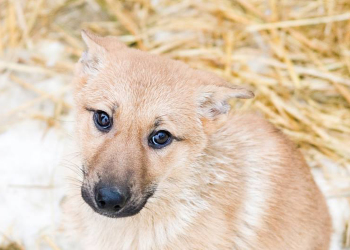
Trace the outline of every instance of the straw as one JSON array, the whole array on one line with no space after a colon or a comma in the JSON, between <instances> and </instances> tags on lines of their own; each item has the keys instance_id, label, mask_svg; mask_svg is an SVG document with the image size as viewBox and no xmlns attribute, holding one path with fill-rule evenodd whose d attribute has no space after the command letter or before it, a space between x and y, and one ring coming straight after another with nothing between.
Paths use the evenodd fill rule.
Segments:
<instances>
[{"instance_id":1,"label":"straw","mask_svg":"<svg viewBox=\"0 0 350 250\"><path fill-rule=\"evenodd\" d=\"M182 0L175 1L165 0L160 1L140 0L127 1L95 0L84 1L80 0L49 1L43 0L2 0L0 4L0 73L7 77L7 89L20 87L22 91L31 95L32 99L21 102L15 107L2 113L1 119L8 122L0 125L0 132L4 132L11 127L11 119L2 119L13 115L26 119L35 119L46 122L49 128L60 128L60 119L72 108L72 102L65 97L70 94L73 66L85 48L80 37L80 29L89 29L102 35L115 35L130 46L184 61L193 67L211 71L233 83L248 86L257 94L255 100L232 102L235 108L258 111L290 137L302 151L309 164L316 168L321 168L328 183L335 187L326 194L334 198L349 198L349 190L337 188L337 181L349 178L350 164L350 5L348 0L315 1L237 0L202 0L198 1ZM50 56L39 54L40 44L48 41L52 43L57 42L62 46L64 51L58 60L50 64ZM54 77L65 78L58 90L52 92L42 89L37 83L38 79L48 79ZM336 173L329 172L324 165L324 159L331 159L337 164ZM44 113L39 106L44 103L55 106L51 114ZM350 247L350 231L347 226L343 239L344 247ZM8 92L5 88L0 90L2 96Z\"/></svg>"}]
</instances>

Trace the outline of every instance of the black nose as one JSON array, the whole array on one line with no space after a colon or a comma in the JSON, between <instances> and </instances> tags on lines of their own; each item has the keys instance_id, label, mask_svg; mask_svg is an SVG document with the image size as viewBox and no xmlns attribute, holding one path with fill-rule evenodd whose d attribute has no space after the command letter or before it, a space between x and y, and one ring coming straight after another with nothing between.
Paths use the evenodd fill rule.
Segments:
<instances>
[{"instance_id":1,"label":"black nose","mask_svg":"<svg viewBox=\"0 0 350 250\"><path fill-rule=\"evenodd\" d=\"M98 207L103 210L110 212L118 212L125 204L126 198L122 193L118 191L118 189L111 187L105 187L97 190L96 191L95 199Z\"/></svg>"}]
</instances>

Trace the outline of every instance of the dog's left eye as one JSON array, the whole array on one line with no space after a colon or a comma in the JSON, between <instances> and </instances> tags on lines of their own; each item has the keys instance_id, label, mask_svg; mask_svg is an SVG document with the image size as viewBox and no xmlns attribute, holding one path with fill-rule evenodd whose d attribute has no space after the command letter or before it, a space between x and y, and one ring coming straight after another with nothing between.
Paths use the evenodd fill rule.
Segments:
<instances>
[{"instance_id":1,"label":"dog's left eye","mask_svg":"<svg viewBox=\"0 0 350 250\"><path fill-rule=\"evenodd\" d=\"M95 125L99 130L103 132L107 132L111 129L112 125L112 120L106 112L99 110L98 110L94 112L94 116L93 117Z\"/></svg>"},{"instance_id":2,"label":"dog's left eye","mask_svg":"<svg viewBox=\"0 0 350 250\"><path fill-rule=\"evenodd\" d=\"M171 143L173 139L172 135L168 131L164 130L160 130L152 133L149 138L149 143L150 147L157 149L163 148Z\"/></svg>"}]
</instances>

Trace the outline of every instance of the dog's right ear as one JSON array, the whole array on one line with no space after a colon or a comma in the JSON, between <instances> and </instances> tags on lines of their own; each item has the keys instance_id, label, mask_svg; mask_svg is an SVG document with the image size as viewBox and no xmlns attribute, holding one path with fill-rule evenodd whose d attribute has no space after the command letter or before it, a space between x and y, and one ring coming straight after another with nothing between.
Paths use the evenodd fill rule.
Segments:
<instances>
[{"instance_id":1,"label":"dog's right ear","mask_svg":"<svg viewBox=\"0 0 350 250\"><path fill-rule=\"evenodd\" d=\"M83 52L83 53L79 61L77 69L79 75L96 75L98 72L103 66L104 65L107 51L106 50L100 43L101 39L104 39L88 31L84 30L82 30L81 34L84 41L87 47L87 50Z\"/></svg>"},{"instance_id":2,"label":"dog's right ear","mask_svg":"<svg viewBox=\"0 0 350 250\"><path fill-rule=\"evenodd\" d=\"M101 37L93 33L86 30L82 30L81 34L84 41L86 45L87 49L82 55L79 61L79 64L77 70L79 75L96 75L102 67L103 68L106 62L106 58L108 53L114 50L114 51L122 49L128 47L122 43L115 37L109 36L111 37Z\"/></svg>"}]
</instances>

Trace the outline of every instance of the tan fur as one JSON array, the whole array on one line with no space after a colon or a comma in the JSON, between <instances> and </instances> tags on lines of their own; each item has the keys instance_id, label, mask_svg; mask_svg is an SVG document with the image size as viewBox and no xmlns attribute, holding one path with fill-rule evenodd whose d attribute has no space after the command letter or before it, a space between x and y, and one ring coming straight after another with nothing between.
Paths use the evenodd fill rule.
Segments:
<instances>
[{"instance_id":1,"label":"tan fur","mask_svg":"<svg viewBox=\"0 0 350 250\"><path fill-rule=\"evenodd\" d=\"M259 249L321 250L329 248L330 232L330 220L325 200L315 183L308 167L299 151L283 134L259 116L250 114L235 114L228 111L227 99L232 98L252 98L251 92L240 87L231 87L222 79L209 73L191 69L183 63L129 48L121 44L114 38L102 38L89 33L82 33L88 48L77 68L75 85L76 89L77 129L81 149L83 165L86 172L84 183L91 186L100 178L111 178L120 182L131 182L134 202L152 185L157 185L156 191L140 212L134 216L114 219L97 214L78 196L73 196L67 204L79 233L78 238L86 249ZM147 146L147 138L158 118L160 127L183 139L157 151ZM103 134L96 129L92 120L92 114L84 108L99 109L113 113L114 127L109 133Z\"/></svg>"}]
</instances>

